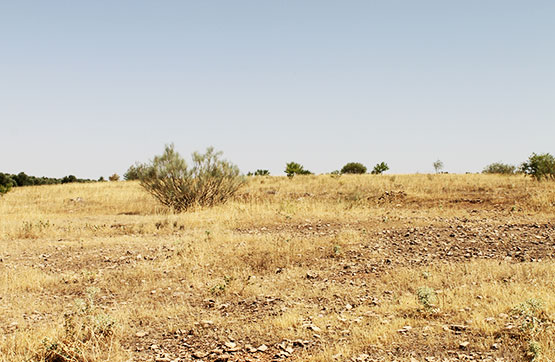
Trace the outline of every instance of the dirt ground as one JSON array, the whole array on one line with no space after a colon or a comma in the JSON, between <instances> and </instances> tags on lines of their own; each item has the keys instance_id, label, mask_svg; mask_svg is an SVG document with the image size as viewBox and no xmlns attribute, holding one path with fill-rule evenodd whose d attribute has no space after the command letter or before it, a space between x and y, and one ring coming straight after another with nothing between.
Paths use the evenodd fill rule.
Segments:
<instances>
[{"instance_id":1,"label":"dirt ground","mask_svg":"<svg viewBox=\"0 0 555 362\"><path fill-rule=\"evenodd\" d=\"M13 203L0 210L6 216L0 252L1 291L0 298L1 360L82 361L396 361L479 361L552 360L555 356L555 293L555 202L552 187L519 180L469 180L463 176L447 184L436 199L412 179L395 179L396 187L361 183L359 178L338 187L336 180L322 176L291 186L289 179L256 178L237 200L215 209L176 214L152 213L156 203L142 194L135 184L123 183L107 193L131 195L121 201L98 199L94 190L66 188L34 203L39 210L25 214L26 197L36 197L37 188L13 192L0 201ZM92 317L74 312L75 303L90 298ZM108 330L96 326L104 314L115 320ZM72 326L75 336L68 335L68 320L79 320L79 327ZM81 194L83 206L68 202ZM523 193L517 182L527 182ZM86 330L86 337L74 337ZM61 209L49 210L56 203Z\"/></svg>"}]
</instances>

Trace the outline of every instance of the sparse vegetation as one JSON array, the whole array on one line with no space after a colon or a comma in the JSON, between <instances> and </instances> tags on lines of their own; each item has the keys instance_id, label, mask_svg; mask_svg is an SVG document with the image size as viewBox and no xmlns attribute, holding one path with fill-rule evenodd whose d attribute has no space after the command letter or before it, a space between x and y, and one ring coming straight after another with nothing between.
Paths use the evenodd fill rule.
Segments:
<instances>
[{"instance_id":1,"label":"sparse vegetation","mask_svg":"<svg viewBox=\"0 0 555 362\"><path fill-rule=\"evenodd\" d=\"M109 181L114 182L119 181L120 177L118 174L115 173L110 176L109 177Z\"/></svg>"},{"instance_id":2,"label":"sparse vegetation","mask_svg":"<svg viewBox=\"0 0 555 362\"><path fill-rule=\"evenodd\" d=\"M151 163L139 166L139 178L141 186L151 194L164 205L173 209L178 212L186 210L194 206L211 206L225 202L244 184L244 179L240 176L239 168L229 162L221 159L222 152L216 152L210 146L203 155L196 152L192 155L192 166L188 167L185 161L175 149L173 145L167 145L163 154L155 157Z\"/></svg>"},{"instance_id":3,"label":"sparse vegetation","mask_svg":"<svg viewBox=\"0 0 555 362\"><path fill-rule=\"evenodd\" d=\"M367 168L361 163L355 162L351 162L346 164L342 167L341 172L343 174L364 174L367 172Z\"/></svg>"},{"instance_id":4,"label":"sparse vegetation","mask_svg":"<svg viewBox=\"0 0 555 362\"><path fill-rule=\"evenodd\" d=\"M458 359L457 354L472 355L475 360L538 361L555 360L555 299L553 295L555 191L552 184L517 175L443 175L439 177L424 174L377 177L354 175L335 179L327 175L287 179L283 177L250 178L226 203L212 208L191 208L186 214L173 212L142 190L138 182L112 182L23 187L2 197L0 204L0 361L65 362L213 360L269 360L283 352L284 360L313 362L363 360L403 361L408 356L420 361ZM87 295L95 295L93 308L86 308ZM356 202L346 200L352 194Z\"/></svg>"}]
</instances>

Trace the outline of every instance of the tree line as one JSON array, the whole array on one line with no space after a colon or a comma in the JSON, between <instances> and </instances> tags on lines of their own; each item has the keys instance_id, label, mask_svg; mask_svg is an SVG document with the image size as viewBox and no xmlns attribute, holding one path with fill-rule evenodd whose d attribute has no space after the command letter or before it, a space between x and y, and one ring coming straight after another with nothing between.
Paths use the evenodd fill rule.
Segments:
<instances>
[{"instance_id":1,"label":"tree line","mask_svg":"<svg viewBox=\"0 0 555 362\"><path fill-rule=\"evenodd\" d=\"M58 184L73 183L95 182L94 180L77 178L76 176L72 175L65 176L62 178L40 177L33 176L27 175L24 171L17 174L1 173L0 171L0 194L8 192L11 188L15 187Z\"/></svg>"}]
</instances>

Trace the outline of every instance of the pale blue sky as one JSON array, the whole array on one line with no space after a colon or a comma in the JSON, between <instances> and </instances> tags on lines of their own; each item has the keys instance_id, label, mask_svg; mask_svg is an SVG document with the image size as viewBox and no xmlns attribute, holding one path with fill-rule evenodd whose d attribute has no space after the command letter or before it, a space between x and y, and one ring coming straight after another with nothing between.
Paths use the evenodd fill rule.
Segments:
<instances>
[{"instance_id":1,"label":"pale blue sky","mask_svg":"<svg viewBox=\"0 0 555 362\"><path fill-rule=\"evenodd\" d=\"M330 172L350 161L359 161L370 167L383 160L391 166L389 173L432 172L432 162L440 158L449 172L479 171L490 162L520 163L533 152L555 152L555 0L438 0L328 1L324 0L146 1L131 0L57 1L0 0L0 172L25 172L31 175L97 177L123 172L136 161L145 161L162 152L165 143L173 142L183 156L213 145L245 172L262 167L281 175L286 162L297 161L316 173Z\"/></svg>"}]
</instances>

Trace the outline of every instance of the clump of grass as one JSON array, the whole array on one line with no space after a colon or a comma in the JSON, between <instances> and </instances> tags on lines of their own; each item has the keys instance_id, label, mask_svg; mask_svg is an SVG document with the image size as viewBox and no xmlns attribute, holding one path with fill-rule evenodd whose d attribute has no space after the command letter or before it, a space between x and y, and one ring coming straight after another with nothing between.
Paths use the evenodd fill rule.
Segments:
<instances>
[{"instance_id":1,"label":"clump of grass","mask_svg":"<svg viewBox=\"0 0 555 362\"><path fill-rule=\"evenodd\" d=\"M545 333L547 329L551 327L552 323L545 310L543 301L539 299L531 298L519 304L512 308L511 313L512 317L519 323L520 337L527 346L527 354L531 359L531 361L536 361L541 356L542 350L540 343L536 341Z\"/></svg>"},{"instance_id":2,"label":"clump of grass","mask_svg":"<svg viewBox=\"0 0 555 362\"><path fill-rule=\"evenodd\" d=\"M417 289L416 294L419 302L424 308L425 312L431 312L435 310L437 302L437 295L436 291L432 288L428 287L421 287Z\"/></svg>"},{"instance_id":3,"label":"clump of grass","mask_svg":"<svg viewBox=\"0 0 555 362\"><path fill-rule=\"evenodd\" d=\"M55 362L74 362L89 361L95 353L94 351L99 351L106 350L106 346L110 344L110 339L113 335L116 324L116 320L110 315L100 312L95 303L95 298L100 289L91 287L87 289L84 299L76 299L72 310L64 314L64 319L63 332L56 338L46 338L42 340L42 347L36 356L36 361Z\"/></svg>"}]
</instances>

